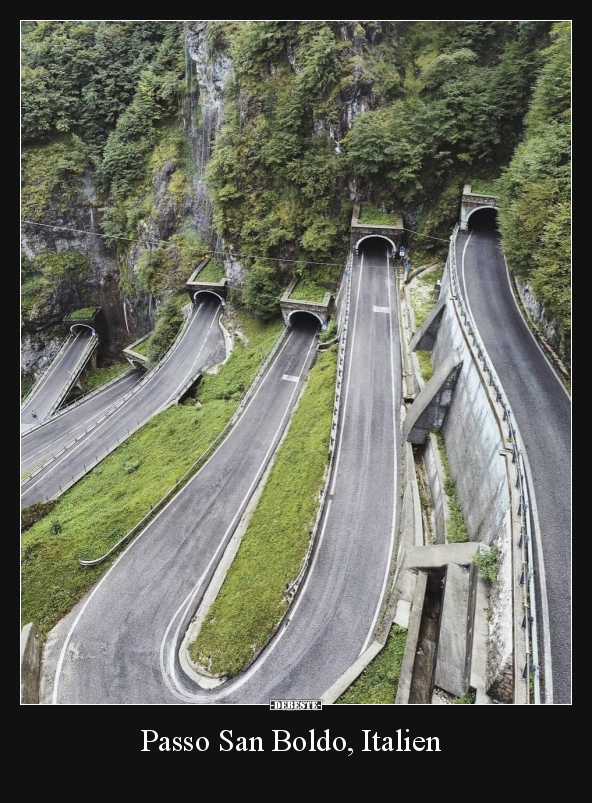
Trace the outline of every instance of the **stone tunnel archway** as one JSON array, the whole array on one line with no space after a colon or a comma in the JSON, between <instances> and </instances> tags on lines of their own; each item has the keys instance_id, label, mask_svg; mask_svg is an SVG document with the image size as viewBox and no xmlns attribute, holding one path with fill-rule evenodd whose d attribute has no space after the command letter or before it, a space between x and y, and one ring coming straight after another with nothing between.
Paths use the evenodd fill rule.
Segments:
<instances>
[{"instance_id":1,"label":"stone tunnel archway","mask_svg":"<svg viewBox=\"0 0 592 803\"><path fill-rule=\"evenodd\" d=\"M212 290L208 289L202 289L194 293L193 298L194 303L197 302L197 298L199 295L206 294L216 297L220 302L222 306L225 306L226 301L225 298Z\"/></svg>"},{"instance_id":2,"label":"stone tunnel archway","mask_svg":"<svg viewBox=\"0 0 592 803\"><path fill-rule=\"evenodd\" d=\"M74 333L75 328L80 327L86 328L90 330L92 334L92 335L96 335L96 333L95 329L91 326L87 324L81 323L75 323L70 327L70 331L73 335Z\"/></svg>"},{"instance_id":3,"label":"stone tunnel archway","mask_svg":"<svg viewBox=\"0 0 592 803\"><path fill-rule=\"evenodd\" d=\"M322 315L310 310L300 309L294 309L288 313L286 323L289 328L300 323L304 325L312 325L313 323L318 326L320 323L321 331L327 328L327 320Z\"/></svg>"},{"instance_id":4,"label":"stone tunnel archway","mask_svg":"<svg viewBox=\"0 0 592 803\"><path fill-rule=\"evenodd\" d=\"M385 240L390 243L391 247L390 257L393 258L395 257L397 250L397 246L395 242L390 238L382 234L373 233L364 236L356 242L355 249L356 255L359 254L360 247L363 242L369 239L375 239L377 238Z\"/></svg>"}]
</instances>

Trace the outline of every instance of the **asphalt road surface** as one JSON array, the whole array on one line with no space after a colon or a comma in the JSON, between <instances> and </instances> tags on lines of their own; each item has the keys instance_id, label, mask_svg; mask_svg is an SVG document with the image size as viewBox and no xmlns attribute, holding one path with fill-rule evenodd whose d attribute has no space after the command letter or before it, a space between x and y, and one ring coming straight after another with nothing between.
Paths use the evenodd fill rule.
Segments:
<instances>
[{"instance_id":1,"label":"asphalt road surface","mask_svg":"<svg viewBox=\"0 0 592 803\"><path fill-rule=\"evenodd\" d=\"M353 266L350 323L342 400L342 423L336 448L333 478L321 528L321 536L306 584L302 587L291 610L290 621L248 672L213 691L204 691L182 674L177 658L179 643L233 532L280 438L312 358L317 324L297 321L231 433L202 469L121 556L94 589L52 633L45 661L57 667L52 700L58 704L189 703L266 703L273 697L316 698L334 682L369 643L386 590L394 543L397 491L397 441L400 389L400 372L395 279L387 264L385 243L381 240Z\"/></svg>"},{"instance_id":2,"label":"asphalt road surface","mask_svg":"<svg viewBox=\"0 0 592 803\"><path fill-rule=\"evenodd\" d=\"M82 475L119 443L123 442L131 433L167 406L189 379L196 376L204 367L214 365L222 361L225 355L224 339L218 320L221 307L219 301L212 296L198 306L192 313L192 319L170 356L157 371L146 379L145 383L136 387L132 396L114 410L83 438L52 462L44 469L22 485L21 506L27 506L39 501L59 496L63 489L72 484L72 479Z\"/></svg>"},{"instance_id":3,"label":"asphalt road surface","mask_svg":"<svg viewBox=\"0 0 592 803\"><path fill-rule=\"evenodd\" d=\"M544 560L543 583L537 572L540 662L547 702L551 696L550 673L552 677L552 699L554 703L569 704L571 700L571 603L570 447L571 403L562 383L539 349L522 317L512 294L498 235L488 218L477 214L472 217L473 226L469 233L458 235L457 260L464 278L465 290L474 320L512 407L530 466L542 543L542 553L535 542L536 561ZM548 607L548 623L545 619L545 584Z\"/></svg>"},{"instance_id":4,"label":"asphalt road surface","mask_svg":"<svg viewBox=\"0 0 592 803\"><path fill-rule=\"evenodd\" d=\"M47 459L78 435L96 419L102 415L119 399L137 385L145 372L138 370L131 370L122 376L118 381L80 401L47 420L42 426L30 430L21 437L21 474L29 471Z\"/></svg>"},{"instance_id":5,"label":"asphalt road surface","mask_svg":"<svg viewBox=\"0 0 592 803\"><path fill-rule=\"evenodd\" d=\"M79 363L92 335L90 329L82 329L68 344L65 349L53 362L48 372L33 390L21 410L21 430L24 431L47 418L65 386L71 382L80 369Z\"/></svg>"}]
</instances>

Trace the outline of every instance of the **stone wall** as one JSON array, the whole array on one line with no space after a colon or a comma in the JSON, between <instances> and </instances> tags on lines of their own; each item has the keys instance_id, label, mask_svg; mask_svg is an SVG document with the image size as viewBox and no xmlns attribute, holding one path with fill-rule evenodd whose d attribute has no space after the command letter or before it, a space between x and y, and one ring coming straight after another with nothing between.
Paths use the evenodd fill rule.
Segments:
<instances>
[{"instance_id":1,"label":"stone wall","mask_svg":"<svg viewBox=\"0 0 592 803\"><path fill-rule=\"evenodd\" d=\"M562 329L558 322L551 317L547 312L543 304L535 297L529 284L516 279L516 287L521 301L528 314L533 320L540 330L544 338L553 349L558 352L560 356L569 359L569 355L564 354L570 346L564 342Z\"/></svg>"}]
</instances>

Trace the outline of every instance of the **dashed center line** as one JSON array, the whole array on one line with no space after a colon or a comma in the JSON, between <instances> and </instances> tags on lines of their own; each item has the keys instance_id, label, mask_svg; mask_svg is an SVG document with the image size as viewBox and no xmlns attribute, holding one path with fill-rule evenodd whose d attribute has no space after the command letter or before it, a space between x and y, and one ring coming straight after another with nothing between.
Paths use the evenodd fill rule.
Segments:
<instances>
[{"instance_id":1,"label":"dashed center line","mask_svg":"<svg viewBox=\"0 0 592 803\"><path fill-rule=\"evenodd\" d=\"M284 374L282 378L283 381L288 381L295 382L295 383L299 381L299 377L297 376L292 375Z\"/></svg>"},{"instance_id":2,"label":"dashed center line","mask_svg":"<svg viewBox=\"0 0 592 803\"><path fill-rule=\"evenodd\" d=\"M385 313L390 314L391 310L390 307L374 306L372 311L379 313Z\"/></svg>"}]
</instances>

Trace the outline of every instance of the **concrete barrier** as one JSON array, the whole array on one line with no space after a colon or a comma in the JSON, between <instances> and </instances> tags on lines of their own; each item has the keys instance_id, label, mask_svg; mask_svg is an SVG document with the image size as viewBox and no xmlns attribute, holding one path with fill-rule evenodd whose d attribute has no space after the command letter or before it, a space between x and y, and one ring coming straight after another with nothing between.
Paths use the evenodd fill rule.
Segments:
<instances>
[{"instance_id":1,"label":"concrete barrier","mask_svg":"<svg viewBox=\"0 0 592 803\"><path fill-rule=\"evenodd\" d=\"M39 688L41 657L41 639L40 634L37 628L33 623L29 623L22 629L21 636L20 656L21 668L21 704L39 704Z\"/></svg>"}]
</instances>

